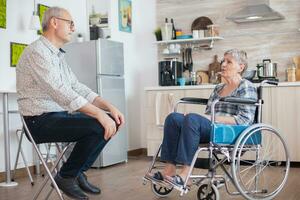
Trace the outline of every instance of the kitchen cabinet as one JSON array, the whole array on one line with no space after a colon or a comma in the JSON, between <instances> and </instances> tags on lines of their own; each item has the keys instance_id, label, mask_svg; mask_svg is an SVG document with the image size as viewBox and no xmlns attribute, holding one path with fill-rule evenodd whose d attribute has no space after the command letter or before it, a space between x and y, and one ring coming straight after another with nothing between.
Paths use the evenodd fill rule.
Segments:
<instances>
[{"instance_id":1,"label":"kitchen cabinet","mask_svg":"<svg viewBox=\"0 0 300 200\"><path fill-rule=\"evenodd\" d=\"M263 94L264 104L262 108L263 111L262 116L262 122L273 126L282 136L285 140L290 154L291 161L300 162L300 147L297 142L300 141L300 104L298 103L300 98L300 82L295 83L282 83L276 87L272 86L263 88ZM147 135L147 140L148 156L153 156L162 141L163 135L163 122L168 113L172 112L171 106L169 106L183 97L189 97L208 98L210 95L214 87L213 85L202 86L166 87L146 88L146 111L145 127ZM199 105L180 105L178 108L178 112L189 113L189 112L200 113L204 113L205 106ZM161 101L160 107L157 105L156 101Z\"/></svg>"},{"instance_id":2,"label":"kitchen cabinet","mask_svg":"<svg viewBox=\"0 0 300 200\"><path fill-rule=\"evenodd\" d=\"M208 89L205 88L200 90L166 90L150 91L146 91L146 95L145 118L146 116L145 124L147 139L147 152L148 156L153 156L157 150L162 141L163 137L163 129L164 121L169 113L173 112L173 108L177 101L179 101L181 98L189 96L189 97L208 98L210 94L213 89L212 88ZM203 113L206 106L188 105L182 105L184 104L178 106L178 112L183 113L193 112L198 113Z\"/></svg>"},{"instance_id":3,"label":"kitchen cabinet","mask_svg":"<svg viewBox=\"0 0 300 200\"><path fill-rule=\"evenodd\" d=\"M165 119L169 113L173 112L173 108L176 102L185 96L184 90L165 90L163 91L150 91L146 92L146 100L145 113L146 121L145 125L147 138L147 144L148 156L153 156L161 143L163 136L163 125ZM179 108L178 112L184 112L183 108Z\"/></svg>"},{"instance_id":4,"label":"kitchen cabinet","mask_svg":"<svg viewBox=\"0 0 300 200\"><path fill-rule=\"evenodd\" d=\"M300 106L299 102L300 98L300 87L271 87L271 111L272 115L270 120L273 127L275 127L284 138L288 147L291 161L300 161L300 148L299 144L300 138Z\"/></svg>"}]
</instances>

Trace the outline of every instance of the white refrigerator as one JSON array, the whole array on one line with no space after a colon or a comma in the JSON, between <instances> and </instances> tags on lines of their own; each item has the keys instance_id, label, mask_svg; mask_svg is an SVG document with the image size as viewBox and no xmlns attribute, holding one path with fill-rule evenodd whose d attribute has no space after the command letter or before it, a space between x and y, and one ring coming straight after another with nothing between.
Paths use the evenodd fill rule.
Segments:
<instances>
[{"instance_id":1,"label":"white refrigerator","mask_svg":"<svg viewBox=\"0 0 300 200\"><path fill-rule=\"evenodd\" d=\"M77 77L79 81L83 83L97 93L103 98L117 107L124 115L126 119L124 72L123 44L115 41L103 39L77 43L70 43L62 48L66 51L65 55L67 62ZM93 165L93 167L103 167L126 161L127 161L127 152L128 148L126 123L119 131L107 144Z\"/></svg>"}]
</instances>

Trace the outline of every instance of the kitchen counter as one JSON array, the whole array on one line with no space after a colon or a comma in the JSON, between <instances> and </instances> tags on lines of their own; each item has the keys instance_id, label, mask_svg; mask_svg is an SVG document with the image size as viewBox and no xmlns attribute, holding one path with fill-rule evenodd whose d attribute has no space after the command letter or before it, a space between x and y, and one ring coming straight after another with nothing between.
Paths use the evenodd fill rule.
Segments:
<instances>
[{"instance_id":1,"label":"kitchen counter","mask_svg":"<svg viewBox=\"0 0 300 200\"><path fill-rule=\"evenodd\" d=\"M215 87L215 85L213 84L203 84L199 85L195 85L179 86L161 86L147 87L143 88L147 91L156 90L187 90L200 89L210 89ZM300 82L299 81L297 82L279 82L278 87L287 87L300 86ZM275 86L266 84L265 86L268 87L273 87ZM255 83L255 85L259 86L259 83Z\"/></svg>"}]
</instances>

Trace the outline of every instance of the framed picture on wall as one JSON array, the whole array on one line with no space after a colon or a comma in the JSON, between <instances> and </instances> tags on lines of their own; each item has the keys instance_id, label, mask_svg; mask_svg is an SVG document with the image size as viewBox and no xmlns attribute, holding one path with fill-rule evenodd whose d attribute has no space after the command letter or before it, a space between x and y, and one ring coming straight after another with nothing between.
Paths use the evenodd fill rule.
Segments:
<instances>
[{"instance_id":1,"label":"framed picture on wall","mask_svg":"<svg viewBox=\"0 0 300 200\"><path fill-rule=\"evenodd\" d=\"M122 31L131 33L132 31L132 0L118 0L119 18L119 30Z\"/></svg>"},{"instance_id":2,"label":"framed picture on wall","mask_svg":"<svg viewBox=\"0 0 300 200\"><path fill-rule=\"evenodd\" d=\"M6 28L6 0L0 0L0 28Z\"/></svg>"},{"instance_id":3,"label":"framed picture on wall","mask_svg":"<svg viewBox=\"0 0 300 200\"><path fill-rule=\"evenodd\" d=\"M40 21L41 25L42 23L43 16L45 12L46 11L51 7L42 4L38 4L38 14ZM42 29L38 31L38 34L42 34Z\"/></svg>"},{"instance_id":4,"label":"framed picture on wall","mask_svg":"<svg viewBox=\"0 0 300 200\"><path fill-rule=\"evenodd\" d=\"M22 54L24 50L28 45L26 44L24 44L12 42L10 44L10 66L12 67L16 67L17 64L19 59Z\"/></svg>"}]
</instances>

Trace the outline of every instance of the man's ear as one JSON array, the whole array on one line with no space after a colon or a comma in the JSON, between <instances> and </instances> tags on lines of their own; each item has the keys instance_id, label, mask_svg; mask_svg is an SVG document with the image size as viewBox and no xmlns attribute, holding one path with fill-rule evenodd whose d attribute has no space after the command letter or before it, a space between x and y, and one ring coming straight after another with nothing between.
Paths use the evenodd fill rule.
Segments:
<instances>
[{"instance_id":1,"label":"man's ear","mask_svg":"<svg viewBox=\"0 0 300 200\"><path fill-rule=\"evenodd\" d=\"M57 26L57 19L53 17L50 19L49 25L52 26L55 30Z\"/></svg>"}]
</instances>

